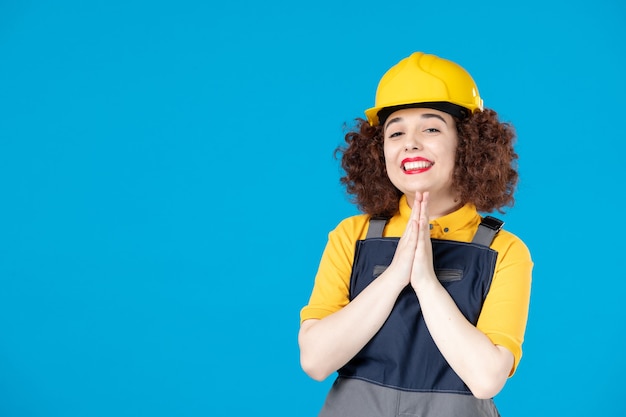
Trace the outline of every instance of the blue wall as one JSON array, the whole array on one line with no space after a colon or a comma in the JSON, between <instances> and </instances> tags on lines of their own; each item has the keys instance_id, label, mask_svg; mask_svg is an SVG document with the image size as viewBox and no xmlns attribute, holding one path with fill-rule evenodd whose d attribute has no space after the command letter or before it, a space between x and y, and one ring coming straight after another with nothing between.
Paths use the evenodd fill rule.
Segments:
<instances>
[{"instance_id":1,"label":"blue wall","mask_svg":"<svg viewBox=\"0 0 626 417\"><path fill-rule=\"evenodd\" d=\"M475 77L487 105L517 127L521 177L515 206L504 218L507 228L526 241L536 262L529 326L520 369L496 399L503 416L622 416L626 411L616 379L626 372L623 299L626 275L618 262L624 250L622 204L625 131L623 117L626 6L617 1L496 2L320 1L310 3L231 1L212 6L200 1L1 1L0 8L0 417L202 416L213 415L315 416L331 383L311 381L299 368L296 336L300 309L307 301L327 233L341 219L356 212L338 183L339 167L331 153L342 141L343 127L372 105L377 81L390 66L417 49L460 62Z\"/></svg>"}]
</instances>

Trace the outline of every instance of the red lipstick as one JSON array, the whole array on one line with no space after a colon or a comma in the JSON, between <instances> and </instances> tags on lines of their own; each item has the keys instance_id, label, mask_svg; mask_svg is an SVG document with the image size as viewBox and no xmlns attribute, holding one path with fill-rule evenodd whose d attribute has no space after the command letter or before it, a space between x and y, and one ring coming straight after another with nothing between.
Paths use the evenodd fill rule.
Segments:
<instances>
[{"instance_id":1,"label":"red lipstick","mask_svg":"<svg viewBox=\"0 0 626 417\"><path fill-rule=\"evenodd\" d=\"M410 174L418 174L426 171L430 169L435 163L423 157L414 157L412 158L406 158L401 161L401 166L405 173Z\"/></svg>"}]
</instances>

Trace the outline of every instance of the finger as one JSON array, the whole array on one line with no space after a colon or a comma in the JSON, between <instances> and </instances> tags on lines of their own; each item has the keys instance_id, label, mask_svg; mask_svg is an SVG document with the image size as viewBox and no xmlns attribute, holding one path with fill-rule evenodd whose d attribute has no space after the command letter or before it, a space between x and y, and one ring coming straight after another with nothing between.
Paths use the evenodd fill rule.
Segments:
<instances>
[{"instance_id":1,"label":"finger","mask_svg":"<svg viewBox=\"0 0 626 417\"><path fill-rule=\"evenodd\" d=\"M416 193L413 203L411 213L407 225L403 234L401 237L399 244L402 244L406 241L412 240L411 235L412 233L416 243L417 235L417 230L420 214L421 209L420 205L421 199L421 194Z\"/></svg>"},{"instance_id":2,"label":"finger","mask_svg":"<svg viewBox=\"0 0 626 417\"><path fill-rule=\"evenodd\" d=\"M425 192L423 195L420 205L420 226L423 225L428 226L429 218L428 209L429 193Z\"/></svg>"},{"instance_id":3,"label":"finger","mask_svg":"<svg viewBox=\"0 0 626 417\"><path fill-rule=\"evenodd\" d=\"M413 219L409 219L405 230L398 244L398 247L408 247L412 251L414 251L417 245L418 235L418 229L417 220Z\"/></svg>"},{"instance_id":4,"label":"finger","mask_svg":"<svg viewBox=\"0 0 626 417\"><path fill-rule=\"evenodd\" d=\"M419 221L420 216L422 199L423 199L422 194L416 191L415 195L412 208L410 219L412 219L416 221Z\"/></svg>"},{"instance_id":5,"label":"finger","mask_svg":"<svg viewBox=\"0 0 626 417\"><path fill-rule=\"evenodd\" d=\"M429 197L428 193L424 193L424 195L420 205L420 214L418 236L418 248L421 248L424 256L429 256L431 251L430 236L430 231L428 209L428 203Z\"/></svg>"},{"instance_id":6,"label":"finger","mask_svg":"<svg viewBox=\"0 0 626 417\"><path fill-rule=\"evenodd\" d=\"M402 241L407 239L411 233L413 231L411 230L412 224L412 215L411 215L403 233L400 240L402 243Z\"/></svg>"}]
</instances>

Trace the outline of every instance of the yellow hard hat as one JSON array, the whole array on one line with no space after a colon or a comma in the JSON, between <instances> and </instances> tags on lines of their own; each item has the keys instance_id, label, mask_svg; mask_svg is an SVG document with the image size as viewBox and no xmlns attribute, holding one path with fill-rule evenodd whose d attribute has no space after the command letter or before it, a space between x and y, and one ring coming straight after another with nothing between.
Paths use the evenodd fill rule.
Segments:
<instances>
[{"instance_id":1,"label":"yellow hard hat","mask_svg":"<svg viewBox=\"0 0 626 417\"><path fill-rule=\"evenodd\" d=\"M483 110L483 101L479 95L478 89L473 79L466 70L454 62L421 52L416 52L403 59L384 74L379 83L376 94L375 107L366 110L365 114L370 125L375 126L384 121L392 112L402 108L411 107L425 107L437 109L461 117L472 112L477 109Z\"/></svg>"}]
</instances>

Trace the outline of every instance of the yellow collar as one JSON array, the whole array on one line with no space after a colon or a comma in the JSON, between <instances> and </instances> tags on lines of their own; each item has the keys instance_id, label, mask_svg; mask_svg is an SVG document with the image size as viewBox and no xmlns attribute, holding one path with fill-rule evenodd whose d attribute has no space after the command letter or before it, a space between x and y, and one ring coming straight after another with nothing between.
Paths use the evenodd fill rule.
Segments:
<instances>
[{"instance_id":1,"label":"yellow collar","mask_svg":"<svg viewBox=\"0 0 626 417\"><path fill-rule=\"evenodd\" d=\"M437 238L447 236L455 235L457 231L474 230L480 222L481 218L473 204L469 203L451 213L430 221L431 229L431 236ZM407 199L405 195L400 198L399 207L400 216L408 221L411 213L411 209L408 205Z\"/></svg>"}]
</instances>

